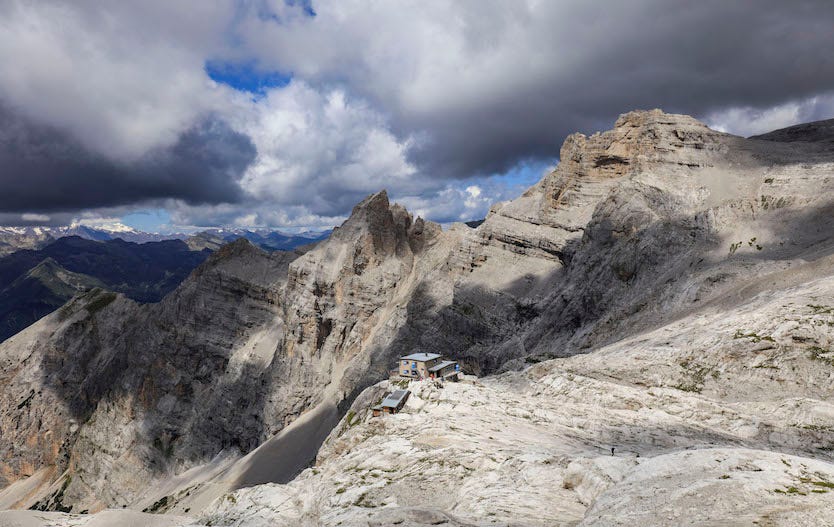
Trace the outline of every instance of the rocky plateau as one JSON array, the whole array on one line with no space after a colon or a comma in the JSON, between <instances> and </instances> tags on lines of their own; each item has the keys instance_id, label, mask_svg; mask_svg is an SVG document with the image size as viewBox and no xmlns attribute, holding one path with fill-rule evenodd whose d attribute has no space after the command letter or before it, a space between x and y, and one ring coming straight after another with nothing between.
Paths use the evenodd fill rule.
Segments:
<instances>
[{"instance_id":1,"label":"rocky plateau","mask_svg":"<svg viewBox=\"0 0 834 527\"><path fill-rule=\"evenodd\" d=\"M0 511L0 526L155 525L164 526L371 525L834 525L834 215L834 153L831 121L802 125L747 139L715 131L690 117L653 110L623 114L609 132L567 137L556 169L515 200L495 205L483 223L473 228L459 223L446 230L390 203L384 191L367 197L329 238L315 246L267 253L242 239L222 247L159 303L146 305L100 289L83 294L0 345ZM373 418L368 411L392 385L387 373L399 354L436 351L461 362L468 375L461 383L410 382L411 395L402 413Z\"/></svg>"}]
</instances>

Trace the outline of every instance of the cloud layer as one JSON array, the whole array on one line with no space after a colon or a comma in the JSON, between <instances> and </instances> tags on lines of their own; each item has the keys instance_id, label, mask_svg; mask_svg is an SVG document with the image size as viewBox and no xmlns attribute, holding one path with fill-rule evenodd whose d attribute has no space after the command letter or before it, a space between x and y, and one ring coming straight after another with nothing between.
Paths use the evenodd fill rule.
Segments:
<instances>
[{"instance_id":1,"label":"cloud layer","mask_svg":"<svg viewBox=\"0 0 834 527\"><path fill-rule=\"evenodd\" d=\"M387 187L392 196L438 221L482 217L491 202L517 190L520 178L498 175L551 163L567 133L608 128L620 112L653 107L693 114L726 131L747 135L801 121L834 117L834 4L825 0L705 2L642 0L601 5L577 0L551 1L456 0L368 2L358 0L170 2L161 0L113 3L9 0L0 5L0 183L6 191L0 198L0 220L19 214L64 216L145 207L165 207L175 222L186 225L226 223L281 226L324 225L339 221L365 194ZM231 78L215 83L206 71L223 66L288 81L247 94Z\"/></svg>"},{"instance_id":2,"label":"cloud layer","mask_svg":"<svg viewBox=\"0 0 834 527\"><path fill-rule=\"evenodd\" d=\"M156 199L174 198L192 204L235 202L242 200L243 192L238 181L254 160L257 152L249 137L233 130L223 121L206 119L183 131L173 144L151 149L139 157L119 160L88 150L69 134L51 126L37 124L0 107L0 166L3 172L3 191L0 195L0 210L10 212L40 211L45 212L116 206ZM38 215L29 213L30 219Z\"/></svg>"}]
</instances>

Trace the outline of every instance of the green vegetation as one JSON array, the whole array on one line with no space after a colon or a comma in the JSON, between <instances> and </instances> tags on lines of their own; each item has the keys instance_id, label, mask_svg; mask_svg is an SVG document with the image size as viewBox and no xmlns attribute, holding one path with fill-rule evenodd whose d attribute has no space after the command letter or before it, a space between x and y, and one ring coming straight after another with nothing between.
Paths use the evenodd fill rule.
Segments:
<instances>
[{"instance_id":1,"label":"green vegetation","mask_svg":"<svg viewBox=\"0 0 834 527\"><path fill-rule=\"evenodd\" d=\"M801 428L808 430L824 432L825 431L831 431L832 427L828 426L813 424L803 424L805 425L801 425Z\"/></svg>"},{"instance_id":2,"label":"green vegetation","mask_svg":"<svg viewBox=\"0 0 834 527\"><path fill-rule=\"evenodd\" d=\"M84 307L92 315L93 315L104 308L111 303L117 298L117 294L100 290L96 290L92 293L96 296Z\"/></svg>"},{"instance_id":3,"label":"green vegetation","mask_svg":"<svg viewBox=\"0 0 834 527\"><path fill-rule=\"evenodd\" d=\"M144 509L143 512L150 513L162 512L163 509L168 506L168 502L169 496L165 496L159 500L149 507Z\"/></svg>"},{"instance_id":4,"label":"green vegetation","mask_svg":"<svg viewBox=\"0 0 834 527\"><path fill-rule=\"evenodd\" d=\"M809 304L808 307L812 310L814 314L834 314L834 307L819 305Z\"/></svg>"},{"instance_id":5,"label":"green vegetation","mask_svg":"<svg viewBox=\"0 0 834 527\"><path fill-rule=\"evenodd\" d=\"M784 207L789 204L789 200L784 197L774 198L773 196L769 196L761 195L761 206L764 210L768 210L770 208L776 209Z\"/></svg>"},{"instance_id":6,"label":"green vegetation","mask_svg":"<svg viewBox=\"0 0 834 527\"><path fill-rule=\"evenodd\" d=\"M774 492L785 494L789 494L805 496L810 492L820 494L828 493L832 489L834 489L834 483L827 481L824 474L816 471L813 475L816 477L808 477L807 472L802 472L807 475L796 478L802 486L789 486L785 489L775 489ZM788 466L791 466L786 460L782 459L782 462Z\"/></svg>"},{"instance_id":7,"label":"green vegetation","mask_svg":"<svg viewBox=\"0 0 834 527\"><path fill-rule=\"evenodd\" d=\"M360 423L360 419L358 416L355 411L351 410L347 413L345 420L349 427L352 427Z\"/></svg>"},{"instance_id":8,"label":"green vegetation","mask_svg":"<svg viewBox=\"0 0 834 527\"><path fill-rule=\"evenodd\" d=\"M768 335L759 335L754 332L745 333L740 329L735 332L733 339L749 338L752 342L757 343L761 341L775 342L774 338Z\"/></svg>"},{"instance_id":9,"label":"green vegetation","mask_svg":"<svg viewBox=\"0 0 834 527\"><path fill-rule=\"evenodd\" d=\"M367 491L366 493L361 494L354 504L356 506L367 508L374 508L377 506L368 500L367 495Z\"/></svg>"},{"instance_id":10,"label":"green vegetation","mask_svg":"<svg viewBox=\"0 0 834 527\"><path fill-rule=\"evenodd\" d=\"M678 363L684 371L684 378L677 384L673 386L676 389L687 392L701 393L708 376L716 380L720 377L720 373L712 367L698 365L693 363L688 360Z\"/></svg>"},{"instance_id":11,"label":"green vegetation","mask_svg":"<svg viewBox=\"0 0 834 527\"><path fill-rule=\"evenodd\" d=\"M687 392L701 393L703 386L696 383L686 383L682 382L672 386L676 389Z\"/></svg>"},{"instance_id":12,"label":"green vegetation","mask_svg":"<svg viewBox=\"0 0 834 527\"><path fill-rule=\"evenodd\" d=\"M809 358L812 360L820 361L830 365L834 367L834 352L830 350L816 346L809 347Z\"/></svg>"},{"instance_id":13,"label":"green vegetation","mask_svg":"<svg viewBox=\"0 0 834 527\"><path fill-rule=\"evenodd\" d=\"M62 322L68 319L71 315L73 311L73 307L75 304L75 302L69 302L61 307L58 311L58 320Z\"/></svg>"}]
</instances>

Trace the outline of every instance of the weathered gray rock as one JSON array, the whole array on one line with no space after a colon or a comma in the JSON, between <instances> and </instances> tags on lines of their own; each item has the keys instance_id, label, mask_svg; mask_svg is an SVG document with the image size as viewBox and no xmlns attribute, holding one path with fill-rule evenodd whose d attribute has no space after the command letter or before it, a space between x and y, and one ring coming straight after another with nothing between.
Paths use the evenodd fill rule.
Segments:
<instances>
[{"instance_id":1,"label":"weathered gray rock","mask_svg":"<svg viewBox=\"0 0 834 527\"><path fill-rule=\"evenodd\" d=\"M692 118L655 111L625 113L608 133L570 136L562 148L560 166L515 201L497 205L478 229L455 225L446 232L389 203L384 192L368 197L330 238L305 254L266 254L241 241L224 247L158 306L143 306L101 293L81 297L0 346L0 485L17 482L14 505L78 511L124 505L180 514L220 497L203 519L246 525L441 521L481 524L497 520L531 525L607 521L594 503L610 503L631 519L629 506L612 499L611 488L638 493L636 457L612 464L598 459L612 444L626 452L691 464L693 476L681 484L696 486L712 476L705 455L688 460L679 450L722 447L732 459L776 451L818 463L827 479L831 429L828 312L832 286L834 153L824 139L826 126L814 126L813 139L745 139L715 132ZM320 453L316 465L288 485L262 485L225 496L248 478L246 467L275 460L283 446L298 446L279 431L310 430L311 440L364 389L383 379L397 354L433 350L459 359L469 371L484 374L515 369L550 358L568 357L472 386L460 385L436 392L424 387L409 403L411 411L386 421L341 422ZM753 506L782 507L791 497L775 493L762 500L728 494ZM813 519L829 497L809 490L810 515L792 517L787 524ZM658 462L645 476L654 485L667 465ZM785 479L769 464L767 482ZM542 510L557 495L561 506Z\"/></svg>"},{"instance_id":2,"label":"weathered gray rock","mask_svg":"<svg viewBox=\"0 0 834 527\"><path fill-rule=\"evenodd\" d=\"M251 340L278 317L280 287L286 276L286 265L298 255L277 253L269 255L251 247L247 242L238 242L225 247L192 275L176 292L158 304L138 305L115 294L97 291L77 299L2 345L3 394L2 419L3 478L7 484L46 466L56 466L59 480L38 505L49 508L96 509L106 505L122 506L130 503L131 496L155 478L211 458L224 449L250 450L268 437L270 424L262 415L265 392L260 386L269 369L236 364L235 354L253 353Z\"/></svg>"},{"instance_id":3,"label":"weathered gray rock","mask_svg":"<svg viewBox=\"0 0 834 527\"><path fill-rule=\"evenodd\" d=\"M20 504L48 509L97 510L105 506L128 506L145 493L149 481L164 479L222 455L242 455L254 449L306 411L323 404L333 406L386 374L392 354L384 345L393 333L390 317L396 295L407 299L414 284L415 258L429 249L441 232L439 226L412 218L401 206L390 206L384 191L358 205L350 219L327 242L307 253L264 253L243 240L225 246L160 304L141 306L114 294L99 292L79 298L3 345L2 435L3 463L0 475L5 485L50 466L54 476Z\"/></svg>"}]
</instances>

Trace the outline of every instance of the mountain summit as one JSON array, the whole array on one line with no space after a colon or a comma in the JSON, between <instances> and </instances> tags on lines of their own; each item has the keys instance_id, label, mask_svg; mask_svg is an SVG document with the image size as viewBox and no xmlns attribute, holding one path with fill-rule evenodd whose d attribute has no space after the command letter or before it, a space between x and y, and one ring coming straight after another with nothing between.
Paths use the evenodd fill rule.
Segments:
<instances>
[{"instance_id":1,"label":"mountain summit","mask_svg":"<svg viewBox=\"0 0 834 527\"><path fill-rule=\"evenodd\" d=\"M559 166L516 200L497 204L476 229L458 223L446 231L390 202L385 191L366 197L328 239L308 250L267 253L243 240L222 247L159 304L142 305L98 289L75 299L0 346L0 498L5 507L94 512L111 507L170 514L174 525L361 525L511 522L527 525L697 522L714 524L732 517L751 523L810 524L829 515L834 484L832 354L834 153L827 139L830 122L748 139L714 131L691 117L653 110L624 113L606 133L569 135L561 149ZM407 385L413 394L402 413L375 419L369 409L395 384L386 380L396 358L415 352L441 352L481 379L441 388L427 381Z\"/></svg>"}]
</instances>

